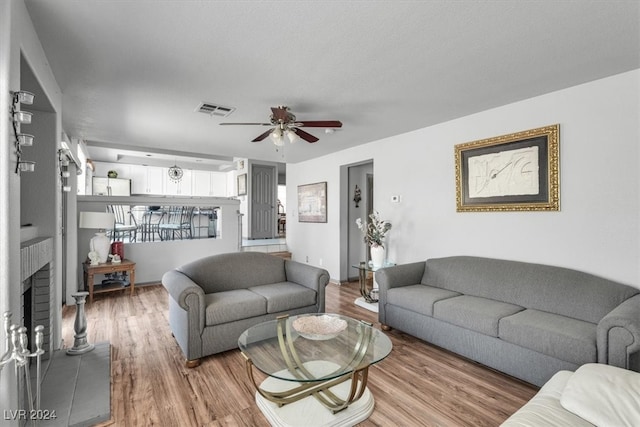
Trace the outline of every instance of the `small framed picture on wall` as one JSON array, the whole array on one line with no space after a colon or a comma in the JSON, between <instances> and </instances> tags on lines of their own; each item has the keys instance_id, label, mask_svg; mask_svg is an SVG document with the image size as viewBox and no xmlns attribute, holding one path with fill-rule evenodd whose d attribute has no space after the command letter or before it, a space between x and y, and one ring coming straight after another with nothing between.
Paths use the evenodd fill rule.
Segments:
<instances>
[{"instance_id":1,"label":"small framed picture on wall","mask_svg":"<svg viewBox=\"0 0 640 427\"><path fill-rule=\"evenodd\" d=\"M320 182L317 183L298 186L298 218L299 222L304 222L327 223L327 182Z\"/></svg>"},{"instance_id":2,"label":"small framed picture on wall","mask_svg":"<svg viewBox=\"0 0 640 427\"><path fill-rule=\"evenodd\" d=\"M238 196L246 195L247 193L247 175L246 173L244 174L238 175L237 180L237 188Z\"/></svg>"}]
</instances>

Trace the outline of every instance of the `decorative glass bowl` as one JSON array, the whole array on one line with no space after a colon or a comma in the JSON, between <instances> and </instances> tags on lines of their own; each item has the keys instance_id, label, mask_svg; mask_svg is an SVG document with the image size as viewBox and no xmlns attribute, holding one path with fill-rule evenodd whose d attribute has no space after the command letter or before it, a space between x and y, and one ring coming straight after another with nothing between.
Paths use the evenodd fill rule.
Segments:
<instances>
[{"instance_id":1,"label":"decorative glass bowl","mask_svg":"<svg viewBox=\"0 0 640 427\"><path fill-rule=\"evenodd\" d=\"M302 316L295 319L292 324L293 328L303 337L312 340L325 340L332 339L336 337L347 328L347 322L339 317L330 315L312 315L308 316Z\"/></svg>"}]
</instances>

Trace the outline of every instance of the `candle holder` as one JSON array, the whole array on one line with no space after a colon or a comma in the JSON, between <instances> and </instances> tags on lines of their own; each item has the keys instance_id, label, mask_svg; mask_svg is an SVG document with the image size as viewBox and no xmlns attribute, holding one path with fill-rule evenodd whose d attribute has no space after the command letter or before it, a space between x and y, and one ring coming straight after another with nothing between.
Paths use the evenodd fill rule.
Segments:
<instances>
[{"instance_id":1,"label":"candle holder","mask_svg":"<svg viewBox=\"0 0 640 427\"><path fill-rule=\"evenodd\" d=\"M74 329L75 333L74 338L74 346L70 349L68 349L66 353L71 356L84 354L93 350L95 345L88 343L87 338L87 322L85 312L85 308L86 298L90 293L82 291L84 292L78 292L72 295L76 301L76 315L74 323Z\"/></svg>"}]
</instances>

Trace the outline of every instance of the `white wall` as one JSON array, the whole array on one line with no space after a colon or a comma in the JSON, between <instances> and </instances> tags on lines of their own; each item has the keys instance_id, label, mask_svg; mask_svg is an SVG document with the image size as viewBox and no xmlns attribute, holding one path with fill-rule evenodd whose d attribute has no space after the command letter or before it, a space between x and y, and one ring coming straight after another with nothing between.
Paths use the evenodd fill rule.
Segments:
<instances>
[{"instance_id":1,"label":"white wall","mask_svg":"<svg viewBox=\"0 0 640 427\"><path fill-rule=\"evenodd\" d=\"M9 109L12 100L9 91L20 91L21 53L29 65L53 108L57 112L61 112L61 97L60 90L49 67L43 50L23 1L19 0L0 1L0 116L6 118L10 116ZM14 151L13 138L9 120L3 119L0 124L0 229L0 312L13 311L15 321L20 312L20 193L21 185L20 176L14 173L16 157ZM17 410L17 400L13 369L4 369L0 382L0 411ZM55 282L53 292L57 299L56 307L61 307L61 261L59 256L54 259ZM53 204L40 207L56 217L55 224L59 223L61 195L57 195ZM61 312L56 312L54 322L53 338L55 349L60 347L60 328ZM54 238L57 255L61 252L61 235L59 230L55 230ZM55 135L61 135L60 113L55 120ZM4 330L0 330L0 342L5 343ZM17 421L4 421L8 425L17 425ZM59 141L53 140L44 143L59 144ZM58 160L54 157L50 161L55 164Z\"/></svg>"},{"instance_id":2,"label":"white wall","mask_svg":"<svg viewBox=\"0 0 640 427\"><path fill-rule=\"evenodd\" d=\"M403 263L435 257L463 254L536 262L578 269L616 280L640 288L640 179L638 170L640 130L640 69L566 89L346 150L303 163L288 165L287 174L289 206L295 207L297 185L328 180L328 222L324 224L299 223L292 208L288 208L287 241L295 259L316 264L321 257L333 280L344 279L340 261L339 204L349 202L340 200L339 166L373 158L375 179L375 208L394 223L388 241L389 260ZM539 127L560 123L560 212L456 213L455 198L454 145ZM401 203L391 203L391 195L401 195Z\"/></svg>"}]
</instances>

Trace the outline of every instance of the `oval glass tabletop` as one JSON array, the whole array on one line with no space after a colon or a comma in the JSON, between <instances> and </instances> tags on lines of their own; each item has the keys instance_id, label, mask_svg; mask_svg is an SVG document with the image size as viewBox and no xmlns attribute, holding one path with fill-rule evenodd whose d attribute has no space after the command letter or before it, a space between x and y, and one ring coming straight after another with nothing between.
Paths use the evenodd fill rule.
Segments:
<instances>
[{"instance_id":1,"label":"oval glass tabletop","mask_svg":"<svg viewBox=\"0 0 640 427\"><path fill-rule=\"evenodd\" d=\"M238 341L239 348L257 369L272 377L284 380L302 382L323 381L342 376L376 363L388 356L392 348L391 340L382 332L368 323L337 314L327 314L320 313L283 317L256 325L243 332Z\"/></svg>"}]
</instances>

